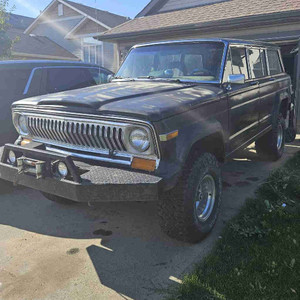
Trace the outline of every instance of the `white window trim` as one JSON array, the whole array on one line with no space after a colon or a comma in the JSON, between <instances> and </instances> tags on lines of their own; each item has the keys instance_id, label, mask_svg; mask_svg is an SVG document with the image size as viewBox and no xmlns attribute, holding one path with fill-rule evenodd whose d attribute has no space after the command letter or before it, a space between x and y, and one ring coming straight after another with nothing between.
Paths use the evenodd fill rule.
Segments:
<instances>
[{"instance_id":1,"label":"white window trim","mask_svg":"<svg viewBox=\"0 0 300 300\"><path fill-rule=\"evenodd\" d=\"M92 47L95 47L95 59L97 62L97 46L101 46L101 63L99 65L102 67L104 67L104 43L102 42L98 44L85 44L82 38L81 42L82 56L82 61L84 61L85 63L84 56L84 49L85 47L88 48L88 63L93 63L95 62L91 62L91 55ZM94 63L97 64L97 63L98 62Z\"/></svg>"}]
</instances>

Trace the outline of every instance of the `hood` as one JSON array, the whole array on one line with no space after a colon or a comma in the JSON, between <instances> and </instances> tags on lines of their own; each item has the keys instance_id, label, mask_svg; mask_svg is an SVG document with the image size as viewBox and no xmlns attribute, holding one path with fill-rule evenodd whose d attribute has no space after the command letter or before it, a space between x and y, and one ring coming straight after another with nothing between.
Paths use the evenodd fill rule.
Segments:
<instances>
[{"instance_id":1,"label":"hood","mask_svg":"<svg viewBox=\"0 0 300 300\"><path fill-rule=\"evenodd\" d=\"M157 121L175 114L183 112L202 102L215 97L221 92L221 89L215 85L203 84L192 84L149 81L122 81L75 90L24 99L14 103L12 107L23 106L28 106L41 110L44 108L56 110L61 110L73 112L90 113L102 115L117 115L137 117L151 121Z\"/></svg>"}]
</instances>

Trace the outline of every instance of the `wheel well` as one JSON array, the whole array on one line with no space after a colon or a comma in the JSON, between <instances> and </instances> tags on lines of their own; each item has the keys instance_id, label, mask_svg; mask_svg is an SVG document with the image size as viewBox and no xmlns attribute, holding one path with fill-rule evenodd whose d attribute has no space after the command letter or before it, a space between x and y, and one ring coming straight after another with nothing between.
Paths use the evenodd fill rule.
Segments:
<instances>
[{"instance_id":1,"label":"wheel well","mask_svg":"<svg viewBox=\"0 0 300 300\"><path fill-rule=\"evenodd\" d=\"M201 139L194 143L189 153L187 161L193 163L196 157L197 157L202 153L206 152L211 153L215 155L219 162L224 162L225 158L225 148L222 136L220 133L216 133Z\"/></svg>"},{"instance_id":2,"label":"wheel well","mask_svg":"<svg viewBox=\"0 0 300 300\"><path fill-rule=\"evenodd\" d=\"M287 118L288 108L289 102L287 97L285 100L284 98L281 102L279 111L282 115L284 118L285 119Z\"/></svg>"}]
</instances>

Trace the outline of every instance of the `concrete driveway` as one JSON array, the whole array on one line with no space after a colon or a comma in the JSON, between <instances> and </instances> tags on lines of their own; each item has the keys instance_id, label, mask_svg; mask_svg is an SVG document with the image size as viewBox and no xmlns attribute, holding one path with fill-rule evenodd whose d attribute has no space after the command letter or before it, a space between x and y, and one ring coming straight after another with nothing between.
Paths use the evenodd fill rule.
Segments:
<instances>
[{"instance_id":1,"label":"concrete driveway","mask_svg":"<svg viewBox=\"0 0 300 300\"><path fill-rule=\"evenodd\" d=\"M172 284L178 284L183 274L191 269L193 265L206 255L219 237L221 229L228 220L237 213L247 197L251 196L257 187L268 175L270 171L278 167L300 149L300 140L286 147L285 157L275 163L259 161L254 151L249 147L240 156L223 166L224 184L224 192L222 212L215 228L210 236L200 244L192 245L175 241L162 234L158 225L155 203L128 203L98 204L96 208L82 205L66 206L55 204L48 201L36 191L23 188L13 188L1 182L0 203L0 299L161 299L165 288Z\"/></svg>"}]
</instances>

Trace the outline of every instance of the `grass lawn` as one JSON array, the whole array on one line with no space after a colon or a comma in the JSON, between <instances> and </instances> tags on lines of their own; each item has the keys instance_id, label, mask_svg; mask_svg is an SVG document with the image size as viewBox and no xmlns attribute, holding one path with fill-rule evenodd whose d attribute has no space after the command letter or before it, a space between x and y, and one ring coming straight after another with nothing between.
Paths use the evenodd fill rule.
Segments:
<instances>
[{"instance_id":1,"label":"grass lawn","mask_svg":"<svg viewBox=\"0 0 300 300\"><path fill-rule=\"evenodd\" d=\"M255 198L248 200L245 206L236 218L229 222L216 246L210 255L197 267L193 273L185 277L182 284L175 290L171 290L169 299L236 299L240 300L247 299L270 299L275 300L300 299L300 152L281 168L271 174L268 180L258 190Z\"/></svg>"}]
</instances>

